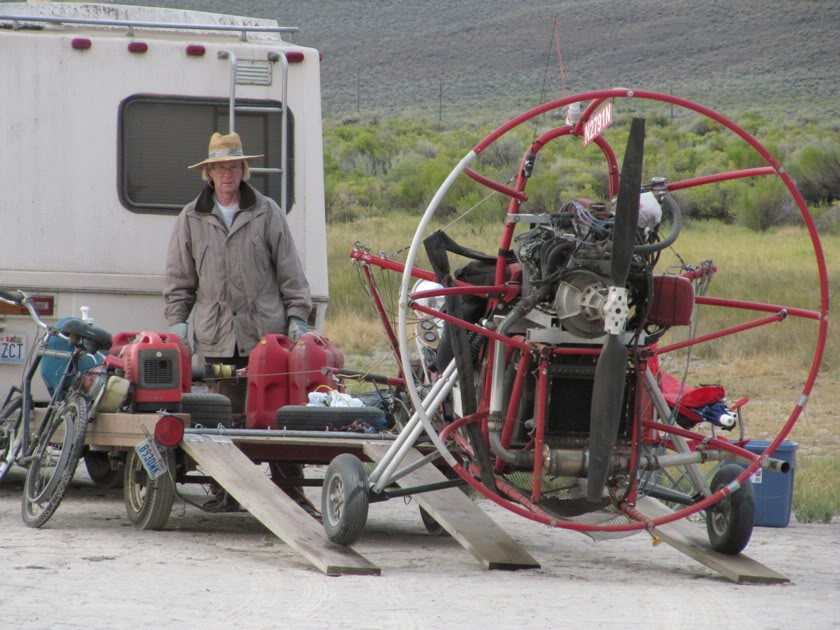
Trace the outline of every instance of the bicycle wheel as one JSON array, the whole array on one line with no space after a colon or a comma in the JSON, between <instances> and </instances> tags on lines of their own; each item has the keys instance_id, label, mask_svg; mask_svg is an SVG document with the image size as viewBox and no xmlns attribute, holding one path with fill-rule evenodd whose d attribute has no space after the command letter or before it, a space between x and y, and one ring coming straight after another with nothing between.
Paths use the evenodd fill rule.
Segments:
<instances>
[{"instance_id":1,"label":"bicycle wheel","mask_svg":"<svg viewBox=\"0 0 840 630\"><path fill-rule=\"evenodd\" d=\"M19 394L12 397L0 412L0 483L2 481L12 466L21 446L21 436L19 431L22 417L22 398Z\"/></svg>"},{"instance_id":2,"label":"bicycle wheel","mask_svg":"<svg viewBox=\"0 0 840 630\"><path fill-rule=\"evenodd\" d=\"M26 476L22 505L22 517L26 525L37 528L45 524L54 513L66 493L83 451L89 415L89 405L85 399L77 395L73 395L65 400L40 431L31 453L32 458Z\"/></svg>"}]
</instances>

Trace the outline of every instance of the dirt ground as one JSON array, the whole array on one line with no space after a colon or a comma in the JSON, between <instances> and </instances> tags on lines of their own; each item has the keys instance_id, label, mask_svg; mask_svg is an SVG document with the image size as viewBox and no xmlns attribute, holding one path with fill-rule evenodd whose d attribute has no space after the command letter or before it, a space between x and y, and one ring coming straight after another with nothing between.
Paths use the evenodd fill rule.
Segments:
<instances>
[{"instance_id":1,"label":"dirt ground","mask_svg":"<svg viewBox=\"0 0 840 630\"><path fill-rule=\"evenodd\" d=\"M792 525L784 529L756 528L746 553L790 578L790 584L767 586L733 584L663 544L653 547L647 534L597 543L582 535L543 527L484 502L481 506L542 564L542 569L514 572L487 571L452 539L427 535L415 505L398 500L372 506L367 530L355 549L382 568L381 577L325 577L246 513L213 515L176 504L166 532L133 531L126 519L120 490L98 490L79 473L71 493L43 530L26 529L19 514L22 474L16 469L0 488L0 560L5 582L0 594L3 628L47 629L156 627L173 628L481 628L486 627L553 628L728 628L772 630L840 628L840 521L829 525Z\"/></svg>"}]
</instances>

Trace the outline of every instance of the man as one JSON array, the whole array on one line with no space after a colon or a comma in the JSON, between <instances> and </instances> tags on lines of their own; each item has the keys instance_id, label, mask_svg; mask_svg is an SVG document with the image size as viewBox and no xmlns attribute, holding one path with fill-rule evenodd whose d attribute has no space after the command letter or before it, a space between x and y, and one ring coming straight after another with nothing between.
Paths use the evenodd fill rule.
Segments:
<instances>
[{"instance_id":1,"label":"man","mask_svg":"<svg viewBox=\"0 0 840 630\"><path fill-rule=\"evenodd\" d=\"M262 336L272 333L286 334L295 341L308 331L307 321L312 305L310 291L285 217L276 203L250 186L248 161L262 155L245 155L239 135L214 133L210 138L208 158L188 168L201 169L202 177L208 184L197 198L185 206L179 215L170 240L166 264L164 290L165 314L171 330L186 340L188 336L187 320L192 310L194 350L204 356L207 362L231 364L238 368L247 366L247 356ZM230 397L234 414L244 411L246 383L222 380L210 389Z\"/></svg>"}]
</instances>

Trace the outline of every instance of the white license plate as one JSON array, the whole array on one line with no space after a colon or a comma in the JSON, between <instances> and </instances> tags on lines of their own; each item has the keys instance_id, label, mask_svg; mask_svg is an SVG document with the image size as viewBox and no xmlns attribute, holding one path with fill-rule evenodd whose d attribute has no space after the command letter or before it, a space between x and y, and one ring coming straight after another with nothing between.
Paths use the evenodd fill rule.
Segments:
<instances>
[{"instance_id":1,"label":"white license plate","mask_svg":"<svg viewBox=\"0 0 840 630\"><path fill-rule=\"evenodd\" d=\"M26 356L26 338L22 335L0 333L0 364L24 364Z\"/></svg>"},{"instance_id":2,"label":"white license plate","mask_svg":"<svg viewBox=\"0 0 840 630\"><path fill-rule=\"evenodd\" d=\"M150 479L153 480L167 472L167 467L165 461L152 438L147 438L134 447Z\"/></svg>"}]
</instances>

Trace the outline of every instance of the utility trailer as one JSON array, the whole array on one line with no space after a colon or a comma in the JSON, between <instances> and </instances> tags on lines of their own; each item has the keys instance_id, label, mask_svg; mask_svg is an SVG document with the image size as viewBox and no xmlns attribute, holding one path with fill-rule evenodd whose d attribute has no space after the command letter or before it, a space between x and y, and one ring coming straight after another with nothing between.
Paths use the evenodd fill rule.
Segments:
<instances>
[{"instance_id":1,"label":"utility trailer","mask_svg":"<svg viewBox=\"0 0 840 630\"><path fill-rule=\"evenodd\" d=\"M320 331L328 303L319 51L289 42L296 29L271 20L171 9L81 3L33 2L0 4L0 82L4 87L0 102L4 128L0 168L7 178L0 206L3 242L0 252L0 287L23 290L36 297L37 308L46 322L77 314L86 305L97 324L108 330L166 330L161 297L166 247L178 212L199 193L203 182L186 167L206 155L208 139L213 131L238 131L248 152L266 156L252 163L252 183L284 208L316 305L309 322ZM21 365L36 340L26 311L0 304L0 392L18 382Z\"/></svg>"},{"instance_id":2,"label":"utility trailer","mask_svg":"<svg viewBox=\"0 0 840 630\"><path fill-rule=\"evenodd\" d=\"M180 492L188 484L209 484L211 480L258 520L325 575L380 575L381 569L348 546L331 542L316 518L282 490L286 487L320 486L320 479L287 479L274 473L285 463L324 465L347 453L363 461L378 462L396 436L319 431L216 429L192 428L189 414L127 413L98 413L90 422L86 440L88 448L126 458L120 474L128 520L138 529L163 529L177 495L192 503L196 499ZM478 506L439 471L428 466L403 476L400 488L382 493L382 500L409 495L416 495L424 523L432 536L447 532L487 569L539 568L540 564L486 515ZM142 446L153 435L168 469L153 480L143 463ZM32 421L35 428L43 418L43 410L38 409ZM420 450L408 455L413 463L421 460ZM173 426L185 427L179 433Z\"/></svg>"}]
</instances>

